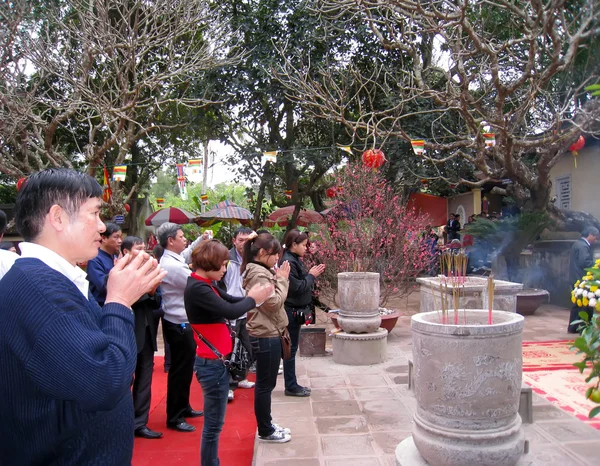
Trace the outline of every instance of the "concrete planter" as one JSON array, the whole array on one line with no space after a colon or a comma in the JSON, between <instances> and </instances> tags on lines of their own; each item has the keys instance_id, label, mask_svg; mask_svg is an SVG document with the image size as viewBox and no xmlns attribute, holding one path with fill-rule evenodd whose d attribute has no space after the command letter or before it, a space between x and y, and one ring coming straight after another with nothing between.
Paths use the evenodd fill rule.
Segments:
<instances>
[{"instance_id":1,"label":"concrete planter","mask_svg":"<svg viewBox=\"0 0 600 466\"><path fill-rule=\"evenodd\" d=\"M338 297L340 309L338 320L338 324L344 332L353 333L368 333L377 331L381 323L381 318L379 312L380 286L378 273L364 272L346 272L342 273L338 273Z\"/></svg>"},{"instance_id":2,"label":"concrete planter","mask_svg":"<svg viewBox=\"0 0 600 466\"><path fill-rule=\"evenodd\" d=\"M540 289L525 289L517 294L517 313L524 315L533 315L539 306L549 301L549 295L548 291Z\"/></svg>"},{"instance_id":3,"label":"concrete planter","mask_svg":"<svg viewBox=\"0 0 600 466\"><path fill-rule=\"evenodd\" d=\"M451 307L452 305L452 289L450 285L446 288L440 289L440 277L420 277L416 279L420 286L420 308L421 312L430 312L435 311L440 308L442 293L445 293ZM464 285L460 287L459 309L481 309L487 307L488 303L487 290L487 278L467 276ZM517 295L523 288L523 284L499 280L494 280L495 287L493 308L499 310L510 312L516 312L517 300Z\"/></svg>"},{"instance_id":4,"label":"concrete planter","mask_svg":"<svg viewBox=\"0 0 600 466\"><path fill-rule=\"evenodd\" d=\"M414 380L417 409L414 419L413 440L422 457L432 466L498 465L507 466L515 465L524 452L524 437L518 412L522 378L522 341L523 317L515 313L493 311L493 325L487 325L487 311L466 309L466 325L441 325L438 312L421 313L413 316L411 323L413 339ZM461 321L465 316L461 310Z\"/></svg>"},{"instance_id":5,"label":"concrete planter","mask_svg":"<svg viewBox=\"0 0 600 466\"><path fill-rule=\"evenodd\" d=\"M388 334L391 333L395 326L400 315L397 311L391 314L381 315L381 322L380 326L388 331ZM340 327L337 321L337 316L334 314L330 314L331 321L332 321L336 328L340 328Z\"/></svg>"}]
</instances>

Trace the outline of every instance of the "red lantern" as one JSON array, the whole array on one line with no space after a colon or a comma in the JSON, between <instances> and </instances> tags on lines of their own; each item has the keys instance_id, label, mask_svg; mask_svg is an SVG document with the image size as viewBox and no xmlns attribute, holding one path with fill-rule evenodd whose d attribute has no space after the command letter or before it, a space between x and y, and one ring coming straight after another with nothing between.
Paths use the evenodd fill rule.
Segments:
<instances>
[{"instance_id":1,"label":"red lantern","mask_svg":"<svg viewBox=\"0 0 600 466\"><path fill-rule=\"evenodd\" d=\"M363 152L362 158L363 164L367 167L374 168L378 168L383 165L386 160L384 153L378 149L370 149Z\"/></svg>"},{"instance_id":2,"label":"red lantern","mask_svg":"<svg viewBox=\"0 0 600 466\"><path fill-rule=\"evenodd\" d=\"M125 211L128 213L130 212L130 208L129 204L125 203L127 204L124 204Z\"/></svg>"},{"instance_id":3,"label":"red lantern","mask_svg":"<svg viewBox=\"0 0 600 466\"><path fill-rule=\"evenodd\" d=\"M577 141L570 146L569 150L573 152L576 152L582 149L585 145L585 138L582 136L584 135L580 135Z\"/></svg>"},{"instance_id":4,"label":"red lantern","mask_svg":"<svg viewBox=\"0 0 600 466\"><path fill-rule=\"evenodd\" d=\"M18 192L19 192L23 185L27 179L26 177L22 177L17 181L16 188Z\"/></svg>"},{"instance_id":5,"label":"red lantern","mask_svg":"<svg viewBox=\"0 0 600 466\"><path fill-rule=\"evenodd\" d=\"M331 187L326 189L326 196L329 198L333 198L336 196L337 192L336 188L335 187Z\"/></svg>"}]
</instances>

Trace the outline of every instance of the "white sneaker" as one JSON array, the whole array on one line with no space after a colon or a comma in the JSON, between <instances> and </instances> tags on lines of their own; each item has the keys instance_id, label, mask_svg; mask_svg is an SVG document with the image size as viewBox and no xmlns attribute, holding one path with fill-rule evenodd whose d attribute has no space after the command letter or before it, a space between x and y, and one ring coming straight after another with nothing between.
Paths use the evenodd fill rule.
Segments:
<instances>
[{"instance_id":1,"label":"white sneaker","mask_svg":"<svg viewBox=\"0 0 600 466\"><path fill-rule=\"evenodd\" d=\"M271 435L267 436L260 436L258 437L260 441L271 443L285 443L290 441L291 439L291 435L286 433L282 431L275 430Z\"/></svg>"},{"instance_id":2,"label":"white sneaker","mask_svg":"<svg viewBox=\"0 0 600 466\"><path fill-rule=\"evenodd\" d=\"M253 388L255 385L255 383L246 379L239 382L238 383L238 388L249 389Z\"/></svg>"},{"instance_id":3,"label":"white sneaker","mask_svg":"<svg viewBox=\"0 0 600 466\"><path fill-rule=\"evenodd\" d=\"M275 429L277 431L283 432L286 434L291 434L291 430L289 428L285 428L275 423L272 423L272 425Z\"/></svg>"},{"instance_id":4,"label":"white sneaker","mask_svg":"<svg viewBox=\"0 0 600 466\"><path fill-rule=\"evenodd\" d=\"M228 402L230 402L234 400L234 394L233 390L229 390L228 393Z\"/></svg>"},{"instance_id":5,"label":"white sneaker","mask_svg":"<svg viewBox=\"0 0 600 466\"><path fill-rule=\"evenodd\" d=\"M280 364L278 371L278 375L279 375L283 374L283 364Z\"/></svg>"}]
</instances>

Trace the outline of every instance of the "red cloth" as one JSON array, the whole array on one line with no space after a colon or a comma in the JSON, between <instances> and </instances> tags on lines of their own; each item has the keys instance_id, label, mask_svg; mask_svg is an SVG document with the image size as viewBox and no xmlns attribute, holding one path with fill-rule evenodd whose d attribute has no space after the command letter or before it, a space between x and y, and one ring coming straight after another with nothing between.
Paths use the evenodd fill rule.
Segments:
<instances>
[{"instance_id":1,"label":"red cloth","mask_svg":"<svg viewBox=\"0 0 600 466\"><path fill-rule=\"evenodd\" d=\"M194 336L197 346L196 354L199 357L207 359L218 359L214 352L199 338L196 332L198 332L207 340L225 357L232 352L233 346L232 340L229 328L226 323L218 323L216 324L193 324L192 327L195 331ZM221 297L214 287L211 280L200 276L193 272L191 276L195 279L202 281L208 284L217 296Z\"/></svg>"}]
</instances>

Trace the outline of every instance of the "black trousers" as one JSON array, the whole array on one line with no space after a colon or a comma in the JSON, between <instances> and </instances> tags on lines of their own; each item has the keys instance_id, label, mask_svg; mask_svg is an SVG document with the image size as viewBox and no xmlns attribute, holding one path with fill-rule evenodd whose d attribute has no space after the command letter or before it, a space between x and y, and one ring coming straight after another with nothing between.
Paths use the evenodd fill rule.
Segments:
<instances>
[{"instance_id":1,"label":"black trousers","mask_svg":"<svg viewBox=\"0 0 600 466\"><path fill-rule=\"evenodd\" d=\"M189 400L190 388L193 376L193 369L195 357L196 344L193 335L193 330L189 324L175 324L163 319L163 323L165 331L165 336L171 348L171 366L168 373L167 388L167 401L166 405L167 417L167 425L173 425L185 421L184 412L190 408Z\"/></svg>"},{"instance_id":2,"label":"black trousers","mask_svg":"<svg viewBox=\"0 0 600 466\"><path fill-rule=\"evenodd\" d=\"M573 325L571 323L577 320L581 320L578 313L584 310L576 305L573 305L571 309L570 314L568 326L568 332L571 333L581 333L578 329L580 326L583 327L583 324L579 324Z\"/></svg>"},{"instance_id":3,"label":"black trousers","mask_svg":"<svg viewBox=\"0 0 600 466\"><path fill-rule=\"evenodd\" d=\"M149 412L151 400L151 388L154 363L154 351L151 342L151 335L148 326L146 329L146 337L143 349L138 353L132 392L134 408L134 428L138 429L147 425L149 416Z\"/></svg>"}]
</instances>

